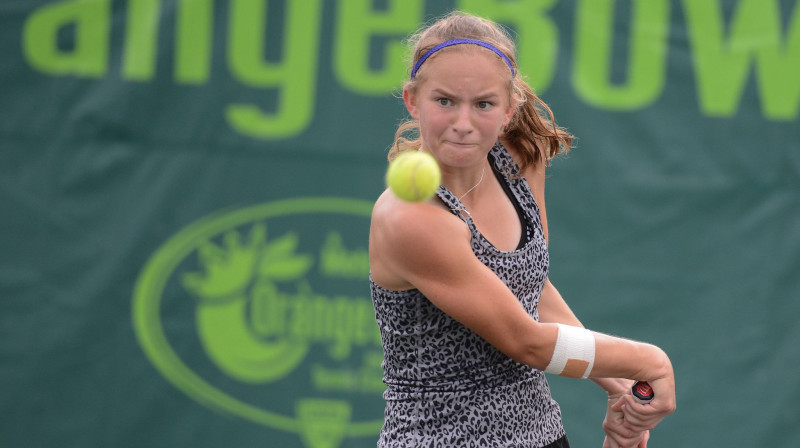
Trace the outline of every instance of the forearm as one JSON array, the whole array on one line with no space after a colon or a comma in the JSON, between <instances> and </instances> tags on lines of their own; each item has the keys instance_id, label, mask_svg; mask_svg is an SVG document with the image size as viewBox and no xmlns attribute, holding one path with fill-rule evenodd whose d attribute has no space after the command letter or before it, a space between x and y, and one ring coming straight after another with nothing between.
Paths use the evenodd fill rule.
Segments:
<instances>
[{"instance_id":1,"label":"forearm","mask_svg":"<svg viewBox=\"0 0 800 448\"><path fill-rule=\"evenodd\" d=\"M626 378L613 378L595 377L597 378L589 378L607 393L609 397L617 397L623 395L629 391L634 381Z\"/></svg>"},{"instance_id":2,"label":"forearm","mask_svg":"<svg viewBox=\"0 0 800 448\"><path fill-rule=\"evenodd\" d=\"M544 345L538 350L548 350L550 344L554 344L547 364L544 370L548 373L577 378L624 378L635 380L652 381L672 376L671 365L667 356L661 349L651 344L625 339L587 330L581 327L549 323L539 325L548 332L541 332L538 341Z\"/></svg>"},{"instance_id":3,"label":"forearm","mask_svg":"<svg viewBox=\"0 0 800 448\"><path fill-rule=\"evenodd\" d=\"M606 335L601 333L594 333L596 348L596 357L591 376L595 378L625 378L634 380L651 381L663 378L672 375L672 367L668 357L662 350L654 345Z\"/></svg>"}]
</instances>

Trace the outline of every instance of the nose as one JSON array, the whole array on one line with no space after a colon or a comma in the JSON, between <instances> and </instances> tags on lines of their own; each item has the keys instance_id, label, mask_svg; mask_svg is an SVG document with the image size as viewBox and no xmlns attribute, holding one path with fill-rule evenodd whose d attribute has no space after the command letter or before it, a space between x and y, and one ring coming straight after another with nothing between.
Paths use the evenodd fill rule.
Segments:
<instances>
[{"instance_id":1,"label":"nose","mask_svg":"<svg viewBox=\"0 0 800 448\"><path fill-rule=\"evenodd\" d=\"M452 126L453 130L457 133L462 136L470 133L473 129L473 125L471 117L471 111L469 107L462 106L457 108L453 121Z\"/></svg>"}]
</instances>

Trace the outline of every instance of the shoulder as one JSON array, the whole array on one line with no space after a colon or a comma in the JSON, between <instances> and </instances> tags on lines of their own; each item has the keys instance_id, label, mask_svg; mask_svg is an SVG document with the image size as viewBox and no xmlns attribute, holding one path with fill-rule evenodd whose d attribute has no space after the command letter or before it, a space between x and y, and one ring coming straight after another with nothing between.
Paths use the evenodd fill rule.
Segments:
<instances>
[{"instance_id":1,"label":"shoulder","mask_svg":"<svg viewBox=\"0 0 800 448\"><path fill-rule=\"evenodd\" d=\"M461 245L469 247L469 230L463 222L449 211L435 203L436 198L429 202L413 203L402 201L386 190L377 200L372 213L369 238L370 266L374 280L380 285L392 289L405 289L415 286L411 280L419 267L428 264L431 259L440 257Z\"/></svg>"},{"instance_id":2,"label":"shoulder","mask_svg":"<svg viewBox=\"0 0 800 448\"><path fill-rule=\"evenodd\" d=\"M371 220L373 225L389 234L400 236L406 235L413 230L418 230L433 222L439 221L446 217L446 210L436 205L433 201L419 202L407 202L399 199L387 189L376 201L372 211Z\"/></svg>"},{"instance_id":3,"label":"shoulder","mask_svg":"<svg viewBox=\"0 0 800 448\"><path fill-rule=\"evenodd\" d=\"M544 184L546 168L546 163L544 160L540 160L535 164L529 164L522 170L521 174L528 182L533 189L541 189ZM522 166L522 158L520 153L521 149L515 146L506 140L502 140L501 142L510 156L518 166Z\"/></svg>"},{"instance_id":4,"label":"shoulder","mask_svg":"<svg viewBox=\"0 0 800 448\"><path fill-rule=\"evenodd\" d=\"M424 202L414 203L402 201L387 190L379 198L376 202L372 212L371 223L371 233L384 238L384 242L394 245L417 245L435 241L443 235L449 235L458 229L468 234L468 230L464 223L448 210L436 203L437 198Z\"/></svg>"}]
</instances>

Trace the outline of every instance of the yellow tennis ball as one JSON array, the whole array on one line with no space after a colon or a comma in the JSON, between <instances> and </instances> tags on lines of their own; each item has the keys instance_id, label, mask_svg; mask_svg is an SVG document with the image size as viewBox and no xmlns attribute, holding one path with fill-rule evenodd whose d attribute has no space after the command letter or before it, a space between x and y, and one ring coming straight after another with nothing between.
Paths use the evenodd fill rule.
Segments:
<instances>
[{"instance_id":1,"label":"yellow tennis ball","mask_svg":"<svg viewBox=\"0 0 800 448\"><path fill-rule=\"evenodd\" d=\"M409 150L400 154L390 163L386 176L386 183L393 193L401 199L410 202L426 201L434 195L441 182L441 173L438 163L432 155L426 152Z\"/></svg>"}]
</instances>

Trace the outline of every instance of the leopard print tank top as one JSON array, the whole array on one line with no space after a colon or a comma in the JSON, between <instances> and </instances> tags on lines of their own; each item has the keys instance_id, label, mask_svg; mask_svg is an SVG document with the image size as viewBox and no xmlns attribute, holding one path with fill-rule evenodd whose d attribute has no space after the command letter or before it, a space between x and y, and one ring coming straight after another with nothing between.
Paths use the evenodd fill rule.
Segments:
<instances>
[{"instance_id":1,"label":"leopard print tank top","mask_svg":"<svg viewBox=\"0 0 800 448\"><path fill-rule=\"evenodd\" d=\"M513 360L437 308L417 290L392 291L380 287L370 279L371 293L384 350L385 418L378 443L378 447L542 447L564 436L560 408L552 398L544 373ZM538 320L537 305L548 273L549 257L542 229L538 207L525 179L512 177L520 170L505 148L498 142L490 152L490 161L502 177L525 222L528 234L522 246L512 251L499 251L478 230L468 213L458 211L463 207L454 194L440 186L437 194L471 230L471 246L476 256L508 285L531 316Z\"/></svg>"}]
</instances>

